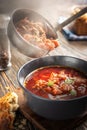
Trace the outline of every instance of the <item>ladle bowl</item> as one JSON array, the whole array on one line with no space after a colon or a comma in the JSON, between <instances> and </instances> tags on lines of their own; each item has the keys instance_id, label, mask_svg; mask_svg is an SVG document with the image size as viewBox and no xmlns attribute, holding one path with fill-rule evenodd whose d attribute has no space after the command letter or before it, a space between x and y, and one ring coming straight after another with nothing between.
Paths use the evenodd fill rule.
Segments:
<instances>
[{"instance_id":1,"label":"ladle bowl","mask_svg":"<svg viewBox=\"0 0 87 130\"><path fill-rule=\"evenodd\" d=\"M9 23L8 26L7 30L8 36L11 42L19 51L28 56L34 58L40 57L46 55L49 51L47 50L34 45L31 43L26 41L18 32L15 25L16 25L16 23L22 19L25 19L23 18L28 17L29 21L40 22L43 24L45 32L47 37L50 37L54 39L57 39L58 37L56 32L50 23L42 16L36 12L32 10L26 9L18 9L14 11L11 18Z\"/></svg>"}]
</instances>

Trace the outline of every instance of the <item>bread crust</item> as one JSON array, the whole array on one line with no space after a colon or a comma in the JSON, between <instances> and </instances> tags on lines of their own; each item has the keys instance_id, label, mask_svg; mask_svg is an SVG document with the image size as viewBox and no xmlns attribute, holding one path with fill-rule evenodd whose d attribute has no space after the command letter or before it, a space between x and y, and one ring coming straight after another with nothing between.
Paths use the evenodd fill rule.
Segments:
<instances>
[{"instance_id":1,"label":"bread crust","mask_svg":"<svg viewBox=\"0 0 87 130\"><path fill-rule=\"evenodd\" d=\"M13 128L13 124L15 117L15 113L19 106L18 103L18 97L16 93L14 92L8 92L6 95L0 98L0 130L12 130Z\"/></svg>"}]
</instances>

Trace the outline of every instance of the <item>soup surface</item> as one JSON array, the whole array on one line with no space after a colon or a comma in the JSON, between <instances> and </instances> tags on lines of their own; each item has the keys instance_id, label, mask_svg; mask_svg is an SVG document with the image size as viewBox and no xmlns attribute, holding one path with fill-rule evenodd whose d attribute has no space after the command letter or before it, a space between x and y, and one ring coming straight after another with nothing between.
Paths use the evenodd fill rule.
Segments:
<instances>
[{"instance_id":1,"label":"soup surface","mask_svg":"<svg viewBox=\"0 0 87 130\"><path fill-rule=\"evenodd\" d=\"M66 67L55 66L52 66L48 67L44 67L36 70L29 74L26 78L24 82L24 86L33 93L37 95L45 98L49 98L55 100L60 99L64 100L65 99L69 99L77 97L83 96L87 94L87 77L82 73L72 68Z\"/></svg>"}]
</instances>

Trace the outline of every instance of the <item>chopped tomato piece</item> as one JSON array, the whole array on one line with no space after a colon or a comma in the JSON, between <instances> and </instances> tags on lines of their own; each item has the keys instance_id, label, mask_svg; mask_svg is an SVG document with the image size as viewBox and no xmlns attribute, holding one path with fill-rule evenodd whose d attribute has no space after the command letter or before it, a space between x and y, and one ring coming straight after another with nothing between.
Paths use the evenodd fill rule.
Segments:
<instances>
[{"instance_id":1,"label":"chopped tomato piece","mask_svg":"<svg viewBox=\"0 0 87 130\"><path fill-rule=\"evenodd\" d=\"M57 46L59 46L59 42L56 40L51 40L54 44L56 49Z\"/></svg>"}]
</instances>

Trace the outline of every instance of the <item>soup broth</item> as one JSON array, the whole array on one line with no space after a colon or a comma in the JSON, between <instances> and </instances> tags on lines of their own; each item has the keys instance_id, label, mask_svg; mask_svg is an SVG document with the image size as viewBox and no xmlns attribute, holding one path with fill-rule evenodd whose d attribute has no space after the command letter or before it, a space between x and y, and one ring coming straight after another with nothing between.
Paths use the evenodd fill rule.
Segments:
<instances>
[{"instance_id":1,"label":"soup broth","mask_svg":"<svg viewBox=\"0 0 87 130\"><path fill-rule=\"evenodd\" d=\"M49 67L44 67L36 70L31 73L25 78L24 85L28 90L37 95L42 97L51 99L56 100L60 99L62 100L66 99L70 99L83 96L87 94L87 79L86 75L72 68L67 67L53 66L47 66Z\"/></svg>"}]
</instances>

